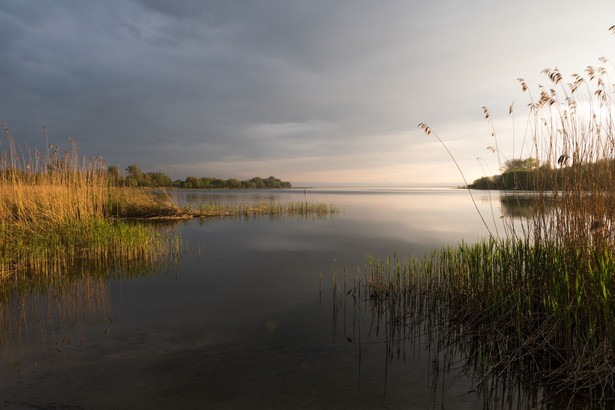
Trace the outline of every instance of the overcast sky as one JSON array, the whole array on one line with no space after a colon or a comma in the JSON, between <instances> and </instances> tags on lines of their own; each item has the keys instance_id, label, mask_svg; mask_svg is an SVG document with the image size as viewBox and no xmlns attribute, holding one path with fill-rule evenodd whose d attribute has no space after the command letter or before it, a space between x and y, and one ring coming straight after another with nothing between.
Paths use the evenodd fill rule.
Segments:
<instances>
[{"instance_id":1,"label":"overcast sky","mask_svg":"<svg viewBox=\"0 0 615 410\"><path fill-rule=\"evenodd\" d=\"M513 101L520 111L530 102L515 80L520 76L537 86L542 68L557 67L566 75L583 71L587 65L596 65L600 56L615 58L615 37L607 29L615 23L615 1L511 0L309 0L102 0L1 0L0 7L0 122L7 126L19 143L43 148L46 142L41 126L47 126L50 141L67 150L73 137L81 153L91 157L101 154L109 165L127 166L135 163L144 171L161 171L181 180L189 175L244 179L273 175L297 185L358 185L461 184L461 178L444 150L416 127L424 121L446 141L470 180L483 174L474 157L483 157L490 165L486 173L497 173L497 163L485 147L494 143L480 107L490 108L504 150L513 138L507 109Z\"/></svg>"}]
</instances>

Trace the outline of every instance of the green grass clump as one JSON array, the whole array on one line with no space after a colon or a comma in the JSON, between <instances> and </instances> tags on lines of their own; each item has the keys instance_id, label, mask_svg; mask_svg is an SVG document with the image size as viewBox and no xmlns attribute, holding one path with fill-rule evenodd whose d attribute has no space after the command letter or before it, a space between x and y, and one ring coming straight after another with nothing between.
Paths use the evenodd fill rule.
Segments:
<instances>
[{"instance_id":1,"label":"green grass clump","mask_svg":"<svg viewBox=\"0 0 615 410\"><path fill-rule=\"evenodd\" d=\"M1 243L0 254L0 267L3 278L17 271L41 274L61 274L80 261L87 260L90 265L97 266L120 260L128 260L149 259L153 254L161 255L165 254L165 241L161 233L143 225L132 224L95 217L74 220L69 220L64 223L48 225L37 231L33 231L24 226L4 224L0 226Z\"/></svg>"},{"instance_id":2,"label":"green grass clump","mask_svg":"<svg viewBox=\"0 0 615 410\"><path fill-rule=\"evenodd\" d=\"M433 343L463 353L480 372L484 380L505 374L509 381L528 386L543 383L554 391L563 392L597 402L605 402L615 397L615 374L611 366L615 361L615 277L615 251L606 252L591 249L586 252L569 252L553 243L487 240L472 245L464 244L435 251L424 259L411 259L406 263L370 258L363 282L372 303L372 309L387 313L387 322L396 327L411 327L421 322L424 326L421 331L430 334Z\"/></svg>"},{"instance_id":3,"label":"green grass clump","mask_svg":"<svg viewBox=\"0 0 615 410\"><path fill-rule=\"evenodd\" d=\"M187 210L187 212L199 217L226 216L239 216L262 215L285 216L314 217L324 217L333 215L339 212L335 206L319 203L300 202L290 203L278 203L268 202L237 204L232 203L228 204L216 202L210 202L205 204L201 204L197 210Z\"/></svg>"}]
</instances>

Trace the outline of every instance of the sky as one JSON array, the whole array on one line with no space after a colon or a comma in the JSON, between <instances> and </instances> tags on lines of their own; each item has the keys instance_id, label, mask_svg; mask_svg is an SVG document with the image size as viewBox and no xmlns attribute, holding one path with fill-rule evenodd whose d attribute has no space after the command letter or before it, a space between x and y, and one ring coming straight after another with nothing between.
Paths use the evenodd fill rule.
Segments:
<instances>
[{"instance_id":1,"label":"sky","mask_svg":"<svg viewBox=\"0 0 615 410\"><path fill-rule=\"evenodd\" d=\"M0 7L0 119L19 144L43 149L46 141L42 127L47 127L49 142L70 150L69 136L75 140L80 153L88 157L102 156L107 164L124 168L135 163L144 171L161 171L178 180L190 176L246 179L273 175L297 186L355 186L460 185L464 182L454 163L433 135L425 135L416 125L425 122L444 140L468 180L498 172L498 161L486 147L494 144L492 129L483 117L482 106L488 106L504 158L513 157L512 143L522 139L528 99L516 80L521 76L533 87L546 81L541 69L557 67L565 76L582 71L601 57L615 58L615 36L607 30L615 24L615 2L611 0L519 0L511 1L489 0L251 0L103 0L1 0ZM509 106L514 102L515 116L509 116ZM1 140L0 151L7 148L6 140Z\"/></svg>"}]
</instances>

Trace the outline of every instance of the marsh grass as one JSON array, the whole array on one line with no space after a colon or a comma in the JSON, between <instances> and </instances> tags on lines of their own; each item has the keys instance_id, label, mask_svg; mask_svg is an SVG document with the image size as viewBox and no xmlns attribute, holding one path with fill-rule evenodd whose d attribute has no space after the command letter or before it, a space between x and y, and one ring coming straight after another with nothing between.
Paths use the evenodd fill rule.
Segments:
<instances>
[{"instance_id":1,"label":"marsh grass","mask_svg":"<svg viewBox=\"0 0 615 410\"><path fill-rule=\"evenodd\" d=\"M200 206L195 210L186 211L202 218L216 216L247 216L258 215L281 216L289 216L307 218L315 217L320 218L334 215L340 212L333 204L302 202L285 203L263 202L238 204L232 203L209 202Z\"/></svg>"},{"instance_id":2,"label":"marsh grass","mask_svg":"<svg viewBox=\"0 0 615 410\"><path fill-rule=\"evenodd\" d=\"M545 393L535 388L541 382L559 395L568 395L597 403L605 403L612 400L615 389L615 375L612 368L615 358L615 308L610 291L614 286L615 256L594 251L589 259L581 253L574 258L560 253L554 243L530 244L523 241L492 241L441 249L422 259L411 259L404 262L392 258L385 260L369 259L363 283L371 309L380 320L384 316L383 328L387 328L391 353L408 339L413 339L421 335L440 352L446 352L449 357L462 356L480 374L482 385L489 386L495 376L503 376L510 386L523 386L537 394Z\"/></svg>"},{"instance_id":3,"label":"marsh grass","mask_svg":"<svg viewBox=\"0 0 615 410\"><path fill-rule=\"evenodd\" d=\"M607 251L613 248L615 237L613 233L613 211L615 203L615 126L613 119L614 102L607 68L588 66L584 75L573 74L567 83L557 69L543 69L550 83L548 87L538 86L539 98L535 100L523 79L518 80L530 97L529 148L525 153L537 159L540 165L529 174L536 191L536 212L533 218L527 218L526 229L520 235L509 225L508 236L525 237L531 235L534 241L553 241L559 247L575 251L589 248ZM603 64L609 63L605 58L601 58Z\"/></svg>"},{"instance_id":4,"label":"marsh grass","mask_svg":"<svg viewBox=\"0 0 615 410\"><path fill-rule=\"evenodd\" d=\"M138 220L176 220L189 219L194 217L193 212L188 209L181 209L166 191L162 190L147 188L117 187L110 187L108 193L108 201L105 208L105 215L112 218Z\"/></svg>"},{"instance_id":5,"label":"marsh grass","mask_svg":"<svg viewBox=\"0 0 615 410\"><path fill-rule=\"evenodd\" d=\"M94 320L105 322L110 308L108 298L108 279L118 277L124 278L154 272L176 260L181 252L180 237L169 229L125 220L135 215L171 213L179 209L162 193L151 193L136 189L119 189L110 185L102 160L80 157L73 141L71 150L61 154L57 147L49 147L45 153L16 147L9 131L4 129L7 138L1 142L7 149L0 156L0 347L3 351L2 359L13 370L19 370L23 356L22 351L33 340L51 341L53 349L60 350L70 344L78 345L79 327ZM72 337L59 336L64 332Z\"/></svg>"},{"instance_id":6,"label":"marsh grass","mask_svg":"<svg viewBox=\"0 0 615 410\"><path fill-rule=\"evenodd\" d=\"M3 128L6 136L5 143L6 149L0 156L0 280L16 281L23 274L34 274L43 277L65 274L71 267L84 262L94 266L120 266L130 261L151 260L168 254L168 238L159 230L143 225L125 223L110 216L124 216L125 209L134 209L144 195L137 191L119 193L115 188L111 188L102 158L87 159L78 155L75 143L71 140L72 150L61 153L58 147L49 146L44 153L24 147L16 147L9 129ZM157 204L155 199L148 200Z\"/></svg>"},{"instance_id":7,"label":"marsh grass","mask_svg":"<svg viewBox=\"0 0 615 410\"><path fill-rule=\"evenodd\" d=\"M573 74L567 83L557 69L543 71L549 82L548 86L539 86L536 100L523 79L518 80L530 98L527 134L523 141L522 156L537 158L539 165L522 176L534 188L529 199L521 195L508 196L502 202L503 207L513 211L503 218L502 233L472 245L462 243L455 247L441 249L426 257L407 261L369 259L360 281L347 295L364 294L377 323L381 323L387 334L387 352L409 338L422 337L439 354L434 357L464 357L469 371L478 373L480 390L489 406L513 407L512 402L524 407L562 408L591 407L613 407L615 403L615 248L615 129L611 85L606 67L588 67L584 75ZM425 124L420 124L426 133L433 133ZM484 109L486 119L491 122L489 111ZM441 369L450 365L437 361ZM503 154L493 149L498 158Z\"/></svg>"}]
</instances>

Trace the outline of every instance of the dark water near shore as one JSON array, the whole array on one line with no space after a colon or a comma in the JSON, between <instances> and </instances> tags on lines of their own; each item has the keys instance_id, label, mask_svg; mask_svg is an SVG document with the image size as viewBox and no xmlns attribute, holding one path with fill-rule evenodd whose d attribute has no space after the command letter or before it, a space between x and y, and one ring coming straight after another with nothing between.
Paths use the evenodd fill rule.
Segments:
<instances>
[{"instance_id":1,"label":"dark water near shore","mask_svg":"<svg viewBox=\"0 0 615 410\"><path fill-rule=\"evenodd\" d=\"M367 253L385 257L395 252L402 258L422 255L439 246L482 238L488 235L466 191L443 188L393 189L326 189L274 191L175 191L180 204L216 202L321 202L335 204L342 212L329 218L260 217L195 220L180 224L178 228L188 249L175 267L174 263L151 275L130 279L76 283L71 301L30 298L23 303L39 306L38 313L25 315L26 309L17 310L12 320L30 323L27 336L13 342L18 355L5 349L0 376L0 408L78 408L279 409L302 408L474 409L483 407L470 378L453 369L433 390L430 353L421 343L409 347L404 359L387 362L381 335L364 336L361 346L346 339L344 327L352 324L340 311L334 316L330 274L334 266L354 272L365 263ZM487 219L492 216L487 192L476 192L478 204ZM495 220L503 213L496 199L493 209Z\"/></svg>"}]
</instances>

